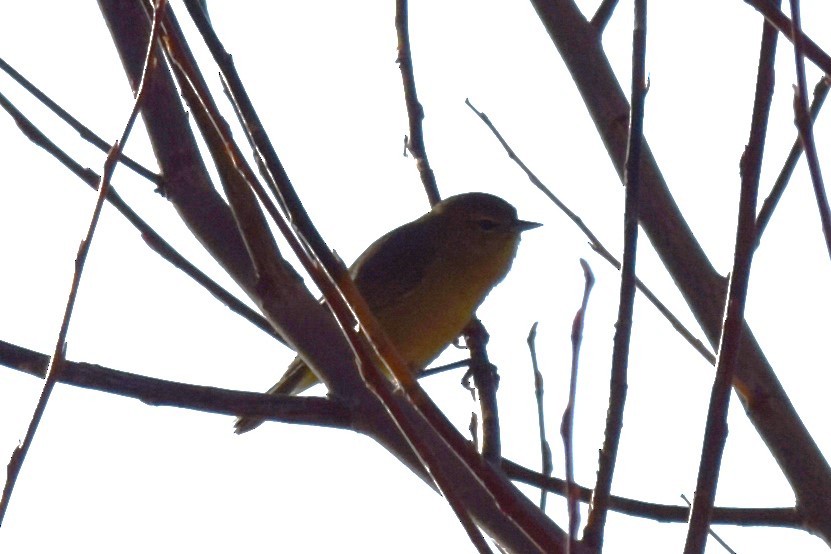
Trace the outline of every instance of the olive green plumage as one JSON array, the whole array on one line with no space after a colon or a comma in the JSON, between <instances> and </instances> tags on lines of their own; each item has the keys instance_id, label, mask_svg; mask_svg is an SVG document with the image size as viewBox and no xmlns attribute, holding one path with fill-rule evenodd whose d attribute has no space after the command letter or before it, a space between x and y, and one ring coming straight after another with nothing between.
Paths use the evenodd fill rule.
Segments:
<instances>
[{"instance_id":1,"label":"olive green plumage","mask_svg":"<svg viewBox=\"0 0 831 554\"><path fill-rule=\"evenodd\" d=\"M448 198L418 219L395 229L378 239L355 261L350 270L351 276L385 333L414 371L419 372L438 356L445 347L458 336L491 289L502 280L510 269L522 232L540 224L518 220L515 208L498 197L483 193L467 193ZM297 394L316 383L317 379L299 356L291 364L279 382L270 389L269 393ZM234 427L238 434L259 426L262 420L240 417Z\"/></svg>"}]
</instances>

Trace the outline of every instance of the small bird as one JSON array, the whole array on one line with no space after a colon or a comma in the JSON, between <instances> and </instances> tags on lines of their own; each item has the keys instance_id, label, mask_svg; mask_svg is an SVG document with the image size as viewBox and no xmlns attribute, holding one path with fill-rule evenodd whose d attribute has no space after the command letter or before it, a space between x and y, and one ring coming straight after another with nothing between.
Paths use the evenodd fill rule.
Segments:
<instances>
[{"instance_id":1,"label":"small bird","mask_svg":"<svg viewBox=\"0 0 831 554\"><path fill-rule=\"evenodd\" d=\"M505 277L511 266L523 231L539 227L539 223L520 220L514 207L497 196L479 192L473 192L450 197L434 206L430 212L385 234L366 249L350 268L351 277L389 339L414 372L420 372L459 336L491 289ZM298 356L289 366L282 378L269 390L268 394L299 394L319 381L302 359ZM239 434L256 428L263 420L243 416L235 422L235 432Z\"/></svg>"}]
</instances>

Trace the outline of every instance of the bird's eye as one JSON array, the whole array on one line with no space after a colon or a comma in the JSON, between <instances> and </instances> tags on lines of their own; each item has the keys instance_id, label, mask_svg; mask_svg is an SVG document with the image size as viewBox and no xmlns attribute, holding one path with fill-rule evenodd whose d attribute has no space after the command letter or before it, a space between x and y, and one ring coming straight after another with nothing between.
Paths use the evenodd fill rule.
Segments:
<instances>
[{"instance_id":1,"label":"bird's eye","mask_svg":"<svg viewBox=\"0 0 831 554\"><path fill-rule=\"evenodd\" d=\"M480 228L485 231L491 231L499 226L499 222L489 219L481 219L476 221Z\"/></svg>"}]
</instances>

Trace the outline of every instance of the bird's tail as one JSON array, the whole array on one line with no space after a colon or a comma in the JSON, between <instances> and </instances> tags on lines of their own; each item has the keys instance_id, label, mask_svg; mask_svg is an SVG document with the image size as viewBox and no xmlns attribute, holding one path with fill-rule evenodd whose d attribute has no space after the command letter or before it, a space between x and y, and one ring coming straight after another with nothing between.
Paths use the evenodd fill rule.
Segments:
<instances>
[{"instance_id":1,"label":"bird's tail","mask_svg":"<svg viewBox=\"0 0 831 554\"><path fill-rule=\"evenodd\" d=\"M309 388L317 382L317 378L303 361L298 356L290 365L283 377L273 386L267 392L267 394L287 394L289 395L298 394ZM255 417L238 417L234 424L234 430L236 434L241 434L252 430L259 426L265 420Z\"/></svg>"}]
</instances>

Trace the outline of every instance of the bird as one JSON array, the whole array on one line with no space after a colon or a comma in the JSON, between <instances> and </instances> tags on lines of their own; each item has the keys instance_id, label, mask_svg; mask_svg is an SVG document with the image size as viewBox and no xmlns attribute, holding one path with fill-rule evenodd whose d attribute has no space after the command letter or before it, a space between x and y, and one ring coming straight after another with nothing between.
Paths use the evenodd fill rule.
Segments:
<instances>
[{"instance_id":1,"label":"bird","mask_svg":"<svg viewBox=\"0 0 831 554\"><path fill-rule=\"evenodd\" d=\"M369 246L350 267L350 275L387 336L414 373L419 373L459 336L487 295L509 272L523 232L538 227L542 224L518 219L517 210L500 197L482 192L470 192L449 197L433 206L428 213L385 234ZM282 377L267 393L296 395L316 384L318 379L299 355L291 363ZM239 417L235 423L235 433L240 434L258 427L263 420L251 417Z\"/></svg>"}]
</instances>

